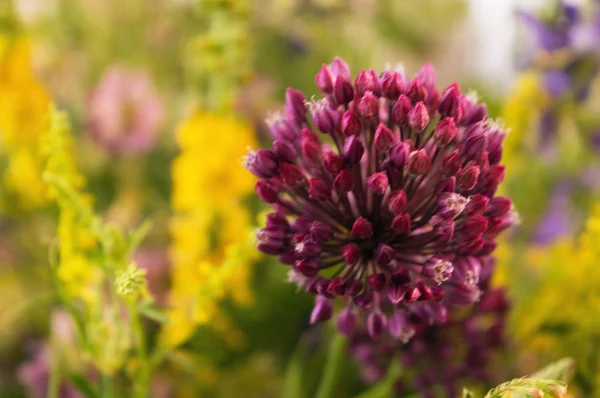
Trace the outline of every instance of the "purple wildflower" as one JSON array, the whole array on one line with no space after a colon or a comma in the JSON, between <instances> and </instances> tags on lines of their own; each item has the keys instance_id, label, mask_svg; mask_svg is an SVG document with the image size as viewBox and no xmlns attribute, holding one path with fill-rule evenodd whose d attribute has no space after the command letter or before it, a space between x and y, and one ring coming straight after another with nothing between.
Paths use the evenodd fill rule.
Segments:
<instances>
[{"instance_id":1,"label":"purple wildflower","mask_svg":"<svg viewBox=\"0 0 600 398\"><path fill-rule=\"evenodd\" d=\"M258 248L268 254L275 255L305 277L306 290L318 296L310 322L325 321L334 315L333 300L344 302L346 309L338 323L343 333L350 334L357 312L367 320L371 337L376 340L391 324L391 315L397 311L420 312L432 322L444 322L447 306L473 304L482 294L477 284L481 270L494 250L496 236L512 224L513 217L509 200L494 195L505 174L501 164L502 144L506 132L488 120L485 106L462 94L456 82L440 93L435 87L435 71L426 64L412 81L400 71L386 71L380 75L372 70L362 70L352 84L348 66L337 57L330 65L324 65L315 79L325 98L308 103L301 92L289 88L286 94L285 117L271 123L274 138L273 149L260 149L247 156L246 165L258 178L257 192L264 201L273 205L275 211L268 215L266 226L258 232Z\"/></svg>"},{"instance_id":2,"label":"purple wildflower","mask_svg":"<svg viewBox=\"0 0 600 398\"><path fill-rule=\"evenodd\" d=\"M101 81L91 94L88 103L87 115L88 131L92 138L101 146L110 152L131 153L147 152L153 145L164 116L164 105L153 87L149 76L142 72L128 71L119 67L113 67L108 69Z\"/></svg>"},{"instance_id":3,"label":"purple wildflower","mask_svg":"<svg viewBox=\"0 0 600 398\"><path fill-rule=\"evenodd\" d=\"M387 338L373 344L366 327L360 328L351 336L348 348L351 356L359 368L361 379L368 384L374 384L383 378L392 360L400 360L405 370L403 377L395 385L395 395L406 396L418 391L423 397L458 397L459 389L469 382L484 383L492 381L493 359L505 344L504 332L506 314L510 306L502 289L491 289L486 291L478 304L467 311L453 311L444 323L432 327L416 314L408 316L404 313L395 314L389 323L395 323L392 330L400 336L400 341Z\"/></svg>"}]
</instances>

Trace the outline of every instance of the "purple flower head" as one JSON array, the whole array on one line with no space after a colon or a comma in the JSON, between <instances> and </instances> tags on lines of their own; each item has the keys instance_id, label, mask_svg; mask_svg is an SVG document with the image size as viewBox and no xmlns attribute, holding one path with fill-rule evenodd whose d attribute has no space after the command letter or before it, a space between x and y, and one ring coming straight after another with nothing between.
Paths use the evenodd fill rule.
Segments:
<instances>
[{"instance_id":1,"label":"purple flower head","mask_svg":"<svg viewBox=\"0 0 600 398\"><path fill-rule=\"evenodd\" d=\"M305 278L306 291L318 296L310 322L323 321L335 316L334 303L341 302L346 308L337 322L346 335L358 320L365 319L372 339L381 338L393 324L395 337L403 339L411 333L398 327L397 311L422 314L430 322L443 322L448 307L475 303L481 295L478 279L495 247L495 236L512 225L511 200L495 197L495 193L504 176L504 166L500 166L502 142L506 133L487 119L485 108L461 93L456 83L439 93L435 87L435 72L428 64L410 81L398 72L385 72L380 76L371 70L360 72L352 85L347 65L338 59L338 67L324 66L315 79L326 98L308 103L299 101L304 95L289 88L286 106L288 116L282 122L295 134L283 135L277 126L271 129L275 140L272 149L261 149L248 155L247 167L258 177L257 192L262 199L273 206L265 227L258 232L258 248L265 253L277 256ZM294 149L282 153L277 147L283 139ZM341 81L346 85L343 97L332 88Z\"/></svg>"},{"instance_id":2,"label":"purple flower head","mask_svg":"<svg viewBox=\"0 0 600 398\"><path fill-rule=\"evenodd\" d=\"M87 121L89 134L99 145L108 151L118 153L140 153L149 151L152 147L163 119L164 111L164 105L153 87L149 76L143 72L128 71L120 67L113 67L107 70L101 81L91 93L87 106Z\"/></svg>"},{"instance_id":3,"label":"purple flower head","mask_svg":"<svg viewBox=\"0 0 600 398\"><path fill-rule=\"evenodd\" d=\"M383 338L375 343L371 341L368 325L359 325L351 336L348 348L351 356L359 368L361 379L368 384L375 384L384 377L391 361L400 360L405 371L403 376L396 384L396 396L408 396L416 392L427 397L451 397L458 396L459 389L467 383L483 383L492 381L494 357L500 353L505 344L504 332L506 315L509 308L509 304L502 289L489 289L482 297L479 303L466 312L458 309L449 314L445 314L442 305L431 309L430 314L417 312L410 314L402 310L397 310L387 322L391 337ZM439 316L443 315L446 320L436 325L431 325L423 319L428 315Z\"/></svg>"}]
</instances>

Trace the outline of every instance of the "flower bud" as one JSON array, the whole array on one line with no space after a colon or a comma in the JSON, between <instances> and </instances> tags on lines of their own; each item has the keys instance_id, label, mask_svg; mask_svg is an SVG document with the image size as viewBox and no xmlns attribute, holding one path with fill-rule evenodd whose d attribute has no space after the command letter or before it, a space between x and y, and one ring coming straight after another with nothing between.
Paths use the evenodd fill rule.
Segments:
<instances>
[{"instance_id":1,"label":"flower bud","mask_svg":"<svg viewBox=\"0 0 600 398\"><path fill-rule=\"evenodd\" d=\"M354 99L354 90L350 82L346 78L338 77L336 80L334 87L334 97L337 104L345 106Z\"/></svg>"},{"instance_id":2,"label":"flower bud","mask_svg":"<svg viewBox=\"0 0 600 398\"><path fill-rule=\"evenodd\" d=\"M386 279L385 274L381 273L376 273L371 275L367 278L367 282L369 286L373 289L373 291L377 292L381 291L385 287L386 281Z\"/></svg>"},{"instance_id":3,"label":"flower bud","mask_svg":"<svg viewBox=\"0 0 600 398\"><path fill-rule=\"evenodd\" d=\"M410 111L408 115L408 123L411 128L417 132L421 132L425 130L430 120L428 111L423 102L418 102Z\"/></svg>"},{"instance_id":4,"label":"flower bud","mask_svg":"<svg viewBox=\"0 0 600 398\"><path fill-rule=\"evenodd\" d=\"M294 120L298 123L306 123L306 99L304 95L299 91L292 88L288 88L285 95L286 99L285 108L286 114L290 119Z\"/></svg>"},{"instance_id":5,"label":"flower bud","mask_svg":"<svg viewBox=\"0 0 600 398\"><path fill-rule=\"evenodd\" d=\"M331 300L323 295L316 295L315 305L311 314L310 323L313 324L325 321L331 318L333 313L333 308Z\"/></svg>"},{"instance_id":6,"label":"flower bud","mask_svg":"<svg viewBox=\"0 0 600 398\"><path fill-rule=\"evenodd\" d=\"M398 189L393 191L388 200L388 209L394 214L400 214L406 211L408 202L406 192L402 189Z\"/></svg>"},{"instance_id":7,"label":"flower bud","mask_svg":"<svg viewBox=\"0 0 600 398\"><path fill-rule=\"evenodd\" d=\"M315 78L315 82L317 86L322 92L327 94L331 94L333 90L334 81L335 77L328 66L326 64L322 64L320 71L316 74Z\"/></svg>"},{"instance_id":8,"label":"flower bud","mask_svg":"<svg viewBox=\"0 0 600 398\"><path fill-rule=\"evenodd\" d=\"M275 187L274 185L264 180L256 181L255 188L256 192L261 199L265 202L271 204L277 201L279 195L279 191Z\"/></svg>"},{"instance_id":9,"label":"flower bud","mask_svg":"<svg viewBox=\"0 0 600 398\"><path fill-rule=\"evenodd\" d=\"M389 300L393 305L397 305L398 304L402 301L405 296L406 292L406 288L402 284L392 283L388 285L387 291L387 295Z\"/></svg>"},{"instance_id":10,"label":"flower bud","mask_svg":"<svg viewBox=\"0 0 600 398\"><path fill-rule=\"evenodd\" d=\"M388 178L386 172L379 172L374 174L367 178L367 183L370 189L376 194L383 195L389 186Z\"/></svg>"},{"instance_id":11,"label":"flower bud","mask_svg":"<svg viewBox=\"0 0 600 398\"><path fill-rule=\"evenodd\" d=\"M382 85L382 92L383 96L391 100L394 100L398 98L402 92L404 88L404 83L401 76L398 72L393 72L383 80Z\"/></svg>"},{"instance_id":12,"label":"flower bud","mask_svg":"<svg viewBox=\"0 0 600 398\"><path fill-rule=\"evenodd\" d=\"M414 335L416 331L407 313L403 310L398 309L394 312L391 317L389 321L388 328L389 333L395 338L403 342L403 343L407 343Z\"/></svg>"},{"instance_id":13,"label":"flower bud","mask_svg":"<svg viewBox=\"0 0 600 398\"><path fill-rule=\"evenodd\" d=\"M305 180L304 174L302 172L298 167L292 164L288 163L282 163L279 167L278 171L281 178L284 184L290 187L294 187L302 184Z\"/></svg>"},{"instance_id":14,"label":"flower bud","mask_svg":"<svg viewBox=\"0 0 600 398\"><path fill-rule=\"evenodd\" d=\"M462 166L462 161L458 149L449 154L445 155L443 161L443 171L446 176L453 176L458 173Z\"/></svg>"},{"instance_id":15,"label":"flower bud","mask_svg":"<svg viewBox=\"0 0 600 398\"><path fill-rule=\"evenodd\" d=\"M489 199L488 197L479 194L475 194L470 197L464 211L465 215L470 217L476 215L483 214L486 210L488 205Z\"/></svg>"},{"instance_id":16,"label":"flower bud","mask_svg":"<svg viewBox=\"0 0 600 398\"><path fill-rule=\"evenodd\" d=\"M390 149L390 159L394 165L398 168L403 168L408 161L409 156L410 152L410 146L405 142L401 142L393 145Z\"/></svg>"},{"instance_id":17,"label":"flower bud","mask_svg":"<svg viewBox=\"0 0 600 398\"><path fill-rule=\"evenodd\" d=\"M380 89L380 85L378 76L374 70L362 70L357 76L355 80L355 87L356 91L359 96L362 96L369 91L379 95Z\"/></svg>"},{"instance_id":18,"label":"flower bud","mask_svg":"<svg viewBox=\"0 0 600 398\"><path fill-rule=\"evenodd\" d=\"M512 201L505 197L493 197L489 202L489 206L485 214L486 216L491 217L502 217L507 214L510 210L512 206Z\"/></svg>"},{"instance_id":19,"label":"flower bud","mask_svg":"<svg viewBox=\"0 0 600 398\"><path fill-rule=\"evenodd\" d=\"M273 150L280 162L295 163L297 154L293 146L290 142L281 140L275 140L272 145Z\"/></svg>"},{"instance_id":20,"label":"flower bud","mask_svg":"<svg viewBox=\"0 0 600 398\"><path fill-rule=\"evenodd\" d=\"M339 122L340 116L338 112L329 106L329 102L325 99L312 104L310 108L313 121L317 129L325 133L332 133L335 129Z\"/></svg>"},{"instance_id":21,"label":"flower bud","mask_svg":"<svg viewBox=\"0 0 600 398\"><path fill-rule=\"evenodd\" d=\"M259 149L259 150L251 152L245 157L245 167L255 175L260 178L269 178L274 176L277 172L278 161L277 160L277 155L273 151L265 149Z\"/></svg>"},{"instance_id":22,"label":"flower bud","mask_svg":"<svg viewBox=\"0 0 600 398\"><path fill-rule=\"evenodd\" d=\"M468 191L474 188L476 184L479 177L480 171L479 166L469 166L462 170L457 173L457 184L459 188L463 190Z\"/></svg>"},{"instance_id":23,"label":"flower bud","mask_svg":"<svg viewBox=\"0 0 600 398\"><path fill-rule=\"evenodd\" d=\"M372 226L370 222L366 219L362 217L358 217L355 221L352 227L351 232L354 236L361 238L367 238L373 234Z\"/></svg>"},{"instance_id":24,"label":"flower bud","mask_svg":"<svg viewBox=\"0 0 600 398\"><path fill-rule=\"evenodd\" d=\"M388 150L395 141L395 137L392 131L386 126L382 122L377 127L374 139L374 145L376 149L383 152Z\"/></svg>"},{"instance_id":25,"label":"flower bud","mask_svg":"<svg viewBox=\"0 0 600 398\"><path fill-rule=\"evenodd\" d=\"M309 198L320 201L324 201L328 200L331 196L331 189L323 179L319 178L312 178L309 182Z\"/></svg>"},{"instance_id":26,"label":"flower bud","mask_svg":"<svg viewBox=\"0 0 600 398\"><path fill-rule=\"evenodd\" d=\"M456 179L455 177L451 177L441 181L436 185L435 192L436 195L440 195L444 193L450 193L455 192L456 186Z\"/></svg>"},{"instance_id":27,"label":"flower bud","mask_svg":"<svg viewBox=\"0 0 600 398\"><path fill-rule=\"evenodd\" d=\"M343 336L348 337L351 335L354 330L356 322L356 314L354 310L349 307L345 307L340 313L338 319L338 329Z\"/></svg>"},{"instance_id":28,"label":"flower bud","mask_svg":"<svg viewBox=\"0 0 600 398\"><path fill-rule=\"evenodd\" d=\"M310 229L310 234L312 239L316 242L321 243L325 242L329 240L333 237L333 229L329 226L319 222L314 221Z\"/></svg>"},{"instance_id":29,"label":"flower bud","mask_svg":"<svg viewBox=\"0 0 600 398\"><path fill-rule=\"evenodd\" d=\"M468 201L468 199L459 194L455 193L441 193L438 198L438 213L442 218L450 219L455 217L462 213L466 206Z\"/></svg>"},{"instance_id":30,"label":"flower bud","mask_svg":"<svg viewBox=\"0 0 600 398\"><path fill-rule=\"evenodd\" d=\"M438 123L435 128L434 134L435 142L441 146L445 146L451 143L454 139L456 137L457 129L453 118L445 118Z\"/></svg>"},{"instance_id":31,"label":"flower bud","mask_svg":"<svg viewBox=\"0 0 600 398\"><path fill-rule=\"evenodd\" d=\"M418 286L408 286L406 290L406 293L405 298L408 303L411 303L417 301L421 295L421 292Z\"/></svg>"},{"instance_id":32,"label":"flower bud","mask_svg":"<svg viewBox=\"0 0 600 398\"><path fill-rule=\"evenodd\" d=\"M423 275L435 281L438 285L444 282L449 279L452 274L454 267L451 262L438 257L434 256L427 261L423 267Z\"/></svg>"},{"instance_id":33,"label":"flower bud","mask_svg":"<svg viewBox=\"0 0 600 398\"><path fill-rule=\"evenodd\" d=\"M355 243L351 243L346 245L343 247L343 256L345 260L349 265L353 265L357 263L360 259L362 255L360 247L356 244Z\"/></svg>"},{"instance_id":34,"label":"flower bud","mask_svg":"<svg viewBox=\"0 0 600 398\"><path fill-rule=\"evenodd\" d=\"M318 265L315 259L303 259L295 262L295 270L305 276L310 278L316 276L318 272Z\"/></svg>"},{"instance_id":35,"label":"flower bud","mask_svg":"<svg viewBox=\"0 0 600 398\"><path fill-rule=\"evenodd\" d=\"M392 118L395 123L401 125L405 124L407 122L409 113L412 109L412 103L410 99L406 95L402 94L395 103L392 109Z\"/></svg>"},{"instance_id":36,"label":"flower bud","mask_svg":"<svg viewBox=\"0 0 600 398\"><path fill-rule=\"evenodd\" d=\"M301 146L302 156L308 165L317 166L321 164L322 149L319 141L315 139L310 138L307 136L303 136L301 140Z\"/></svg>"},{"instance_id":37,"label":"flower bud","mask_svg":"<svg viewBox=\"0 0 600 398\"><path fill-rule=\"evenodd\" d=\"M356 280L352 279L354 280L349 280L346 284L346 290L345 292L347 296L354 297L358 295L363 289L363 283L360 281Z\"/></svg>"},{"instance_id":38,"label":"flower bud","mask_svg":"<svg viewBox=\"0 0 600 398\"><path fill-rule=\"evenodd\" d=\"M359 99L357 107L358 114L368 120L373 120L379 116L379 99L370 91L368 91Z\"/></svg>"},{"instance_id":39,"label":"flower bud","mask_svg":"<svg viewBox=\"0 0 600 398\"><path fill-rule=\"evenodd\" d=\"M343 153L344 159L347 164L352 165L359 163L363 155L365 150L363 145L359 138L355 136L350 136L346 138L344 144Z\"/></svg>"},{"instance_id":40,"label":"flower bud","mask_svg":"<svg viewBox=\"0 0 600 398\"><path fill-rule=\"evenodd\" d=\"M384 314L378 311L375 311L370 314L367 320L367 327L368 333L372 340L376 340L380 337L383 332L387 327L387 319Z\"/></svg>"},{"instance_id":41,"label":"flower bud","mask_svg":"<svg viewBox=\"0 0 600 398\"><path fill-rule=\"evenodd\" d=\"M365 292L363 293L358 295L353 298L353 302L362 310L364 311L372 307L373 301L373 294L370 292Z\"/></svg>"},{"instance_id":42,"label":"flower bud","mask_svg":"<svg viewBox=\"0 0 600 398\"><path fill-rule=\"evenodd\" d=\"M402 213L395 216L391 224L391 229L395 232L399 234L408 234L411 230L411 219L410 215L406 213Z\"/></svg>"},{"instance_id":43,"label":"flower bud","mask_svg":"<svg viewBox=\"0 0 600 398\"><path fill-rule=\"evenodd\" d=\"M441 96L438 108L439 112L442 117L450 117L456 120L460 120L462 116L462 111L460 101L460 91L459 87L457 83L454 83L445 89Z\"/></svg>"},{"instance_id":44,"label":"flower bud","mask_svg":"<svg viewBox=\"0 0 600 398\"><path fill-rule=\"evenodd\" d=\"M323 161L325 169L330 173L338 173L343 167L343 161L334 151L328 150L323 152Z\"/></svg>"},{"instance_id":45,"label":"flower bud","mask_svg":"<svg viewBox=\"0 0 600 398\"><path fill-rule=\"evenodd\" d=\"M326 291L329 295L334 296L343 296L345 292L345 282L343 278L338 276L334 278L329 281Z\"/></svg>"},{"instance_id":46,"label":"flower bud","mask_svg":"<svg viewBox=\"0 0 600 398\"><path fill-rule=\"evenodd\" d=\"M358 116L353 110L348 110L343 113L341 125L342 133L347 137L360 134L362 130L361 124L360 120Z\"/></svg>"},{"instance_id":47,"label":"flower bud","mask_svg":"<svg viewBox=\"0 0 600 398\"><path fill-rule=\"evenodd\" d=\"M316 242L309 238L305 238L300 242L295 245L295 252L304 257L318 257L322 253L323 249L322 245Z\"/></svg>"},{"instance_id":48,"label":"flower bud","mask_svg":"<svg viewBox=\"0 0 600 398\"><path fill-rule=\"evenodd\" d=\"M377 248L375 252L375 261L378 265L382 266L386 266L391 262L395 260L396 254L394 249L388 245L380 243Z\"/></svg>"},{"instance_id":49,"label":"flower bud","mask_svg":"<svg viewBox=\"0 0 600 398\"><path fill-rule=\"evenodd\" d=\"M424 149L414 151L410 154L408 164L408 169L411 174L418 175L423 175L427 173L431 168L431 160Z\"/></svg>"}]
</instances>

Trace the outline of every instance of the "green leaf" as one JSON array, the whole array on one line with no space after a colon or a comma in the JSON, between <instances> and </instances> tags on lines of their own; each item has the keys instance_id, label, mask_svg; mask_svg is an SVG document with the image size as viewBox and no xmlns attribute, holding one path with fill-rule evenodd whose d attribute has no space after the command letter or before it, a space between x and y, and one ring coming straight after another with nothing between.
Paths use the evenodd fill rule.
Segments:
<instances>
[{"instance_id":1,"label":"green leaf","mask_svg":"<svg viewBox=\"0 0 600 398\"><path fill-rule=\"evenodd\" d=\"M149 302L145 302L139 306L139 312L144 316L159 323L164 324L169 322L168 317L159 309Z\"/></svg>"},{"instance_id":2,"label":"green leaf","mask_svg":"<svg viewBox=\"0 0 600 398\"><path fill-rule=\"evenodd\" d=\"M346 338L337 332L333 339L328 353L327 360L319 386L315 398L329 398L333 396L332 394L336 386L340 372L339 372L344 356L346 344Z\"/></svg>"},{"instance_id":3,"label":"green leaf","mask_svg":"<svg viewBox=\"0 0 600 398\"><path fill-rule=\"evenodd\" d=\"M543 380L556 380L561 381L567 383L572 379L574 373L575 365L575 361L571 358L564 358L560 360L549 365L529 376L530 379Z\"/></svg>"},{"instance_id":4,"label":"green leaf","mask_svg":"<svg viewBox=\"0 0 600 398\"><path fill-rule=\"evenodd\" d=\"M303 389L303 365L305 353L300 343L298 344L294 351L294 352L288 363L285 375L282 398L304 398Z\"/></svg>"},{"instance_id":5,"label":"green leaf","mask_svg":"<svg viewBox=\"0 0 600 398\"><path fill-rule=\"evenodd\" d=\"M93 384L82 375L77 373L70 373L69 378L70 382L82 393L88 398L99 398L101 393L95 388Z\"/></svg>"}]
</instances>

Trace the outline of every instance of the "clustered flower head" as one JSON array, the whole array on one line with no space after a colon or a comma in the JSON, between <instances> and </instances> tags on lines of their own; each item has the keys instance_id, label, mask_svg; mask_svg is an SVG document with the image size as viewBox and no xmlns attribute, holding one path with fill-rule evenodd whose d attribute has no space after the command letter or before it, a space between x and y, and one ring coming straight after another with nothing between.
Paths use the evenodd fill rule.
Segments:
<instances>
[{"instance_id":1,"label":"clustered flower head","mask_svg":"<svg viewBox=\"0 0 600 398\"><path fill-rule=\"evenodd\" d=\"M164 116L164 105L155 90L149 75L140 71L129 71L121 67L114 66L108 69L101 81L91 94L88 102L87 121L90 135L98 144L108 151L116 153L143 153L152 149Z\"/></svg>"},{"instance_id":2,"label":"clustered flower head","mask_svg":"<svg viewBox=\"0 0 600 398\"><path fill-rule=\"evenodd\" d=\"M371 341L365 328L360 328L352 334L348 348L351 355L359 367L361 378L368 383L376 383L384 377L392 361L398 361L405 371L401 378L396 381L394 389L397 396L405 396L416 390L423 397L457 397L461 387L470 382L486 383L492 381L492 367L494 358L505 344L504 333L506 317L509 306L503 289L490 289L484 293L479 303L466 311L453 311L445 323L433 326L423 324L416 320L408 320L415 336L405 345L388 338L382 340L375 345Z\"/></svg>"},{"instance_id":3,"label":"clustered flower head","mask_svg":"<svg viewBox=\"0 0 600 398\"><path fill-rule=\"evenodd\" d=\"M377 74L374 70L362 70L352 82L348 64L337 58L317 72L316 81L325 98L309 101L297 90L287 89L284 115L269 120L274 141L271 148L251 152L245 160L246 167L257 176L256 191L262 200L273 205L274 211L268 215L265 227L258 231L258 248L265 253L279 256L280 261L291 266L291 278L317 297L311 317L312 324L332 317L334 299L345 304L338 318L339 330L347 336L353 331L359 314L365 317L370 337L377 340L386 330L399 340L408 341L411 333L402 320L416 315L430 323L446 321L449 306L474 304L482 294L477 283L496 246L494 239L515 221L510 199L494 195L504 176L504 166L500 165L505 130L487 119L486 107L471 96L462 94L456 82L440 92L435 88L435 74L431 65L426 64L412 80L399 70Z\"/></svg>"}]
</instances>

